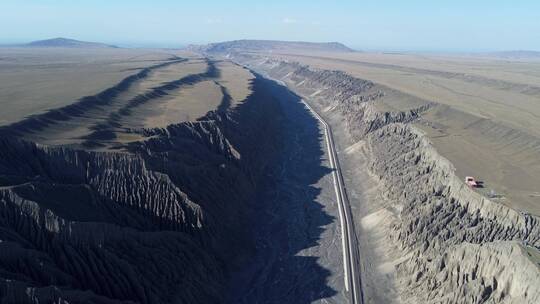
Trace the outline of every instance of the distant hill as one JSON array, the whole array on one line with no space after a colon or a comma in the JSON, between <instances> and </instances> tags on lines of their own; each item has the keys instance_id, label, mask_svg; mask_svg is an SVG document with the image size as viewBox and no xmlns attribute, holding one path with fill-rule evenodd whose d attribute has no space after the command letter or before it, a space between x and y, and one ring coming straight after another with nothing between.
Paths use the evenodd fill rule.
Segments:
<instances>
[{"instance_id":1,"label":"distant hill","mask_svg":"<svg viewBox=\"0 0 540 304\"><path fill-rule=\"evenodd\" d=\"M353 52L353 50L341 43L337 42L328 42L320 43L310 42L288 41L260 40L234 40L236 41L231 41L215 43L199 46L189 46L188 48L195 51L211 53L224 53L238 51L268 51L291 50L322 51L327 52Z\"/></svg>"},{"instance_id":2,"label":"distant hill","mask_svg":"<svg viewBox=\"0 0 540 304\"><path fill-rule=\"evenodd\" d=\"M52 39L34 41L27 44L24 46L31 47L53 47L74 48L118 48L117 46L100 43L94 42L88 42L65 38L54 38Z\"/></svg>"},{"instance_id":3,"label":"distant hill","mask_svg":"<svg viewBox=\"0 0 540 304\"><path fill-rule=\"evenodd\" d=\"M513 50L511 51L506 51L494 52L486 54L487 55L493 57L508 59L540 59L540 53L539 51L519 50Z\"/></svg>"}]
</instances>

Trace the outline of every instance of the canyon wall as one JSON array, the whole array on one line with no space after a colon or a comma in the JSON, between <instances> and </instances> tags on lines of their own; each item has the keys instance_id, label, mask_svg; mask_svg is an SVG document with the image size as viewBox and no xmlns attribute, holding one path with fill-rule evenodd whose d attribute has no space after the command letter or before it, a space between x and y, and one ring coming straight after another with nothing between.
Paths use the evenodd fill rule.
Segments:
<instances>
[{"instance_id":1,"label":"canyon wall","mask_svg":"<svg viewBox=\"0 0 540 304\"><path fill-rule=\"evenodd\" d=\"M362 79L358 79L339 71L318 70L293 62L238 55L236 59L252 68L284 83L311 103L325 116L333 115L342 118L332 120L342 122L341 126L347 130L350 145L364 141L363 150L369 157L369 171L380 186L380 205L393 214L386 240L404 259L395 266L397 288L402 303L538 303L540 299L540 218L522 211L517 211L483 196L468 187L456 176L454 166L436 151L422 131L412 125L433 103L427 102L421 106L403 111L384 111L378 105L390 89Z\"/></svg>"},{"instance_id":2,"label":"canyon wall","mask_svg":"<svg viewBox=\"0 0 540 304\"><path fill-rule=\"evenodd\" d=\"M78 116L77 108L94 107L96 102L106 104L132 80L128 79L95 97L85 98L75 105L43 114L2 129L0 143L0 296L2 303L221 303L228 271L253 250L253 241L248 228L250 211L257 206L255 192L266 167L272 164L279 152L281 136L281 109L266 90L265 79L257 78L252 81L252 94L241 104L233 108L221 107L196 121L181 123L158 129L131 130L147 139L131 143L122 151L103 152L65 147L46 146L30 142L16 135ZM131 78L144 77L144 70Z\"/></svg>"}]
</instances>

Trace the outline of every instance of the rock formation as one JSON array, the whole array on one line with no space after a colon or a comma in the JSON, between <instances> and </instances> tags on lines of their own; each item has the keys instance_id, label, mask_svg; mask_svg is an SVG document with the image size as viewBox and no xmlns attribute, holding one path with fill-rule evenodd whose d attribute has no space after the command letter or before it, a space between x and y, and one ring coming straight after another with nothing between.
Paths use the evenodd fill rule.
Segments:
<instances>
[{"instance_id":1,"label":"rock formation","mask_svg":"<svg viewBox=\"0 0 540 304\"><path fill-rule=\"evenodd\" d=\"M454 166L436 151L422 131L410 124L432 105L428 102L419 108L396 112L382 111L376 107L389 89L365 80L358 79L341 72L314 69L297 63L250 56L238 56L237 60L286 83L318 108L342 117L352 143L362 140L370 161L370 170L382 186L381 194L396 213L388 239L407 259L397 265L397 277L402 303L537 303L540 298L540 218L522 211L517 211L487 198L469 188L456 176Z\"/></svg>"},{"instance_id":2,"label":"rock formation","mask_svg":"<svg viewBox=\"0 0 540 304\"><path fill-rule=\"evenodd\" d=\"M227 271L253 249L253 240L245 227L251 210L256 207L255 190L264 171L279 152L281 110L263 84L264 80L257 77L252 84L253 93L240 105L233 108L222 107L195 121L175 124L162 129L131 130L135 133L150 135L144 140L130 143L121 151L102 152L61 146L46 146L27 141L23 135L27 132L82 115L86 108L114 102L114 96L132 81L145 76L146 68L101 94L85 98L73 105L29 118L19 123L1 129L0 145L0 298L2 303L220 303L223 295Z\"/></svg>"}]
</instances>

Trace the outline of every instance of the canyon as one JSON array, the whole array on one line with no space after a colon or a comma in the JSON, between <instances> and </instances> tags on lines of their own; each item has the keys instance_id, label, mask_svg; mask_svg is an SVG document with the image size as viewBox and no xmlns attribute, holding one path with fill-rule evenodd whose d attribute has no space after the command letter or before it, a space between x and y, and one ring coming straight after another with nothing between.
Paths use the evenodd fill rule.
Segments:
<instances>
[{"instance_id":1,"label":"canyon","mask_svg":"<svg viewBox=\"0 0 540 304\"><path fill-rule=\"evenodd\" d=\"M449 94L440 100L416 93L402 78L382 78L374 69L398 69L404 73L419 73L480 82L488 88L511 83L502 74L496 83L480 75L435 73L432 67L407 66L402 62L382 63L380 57L364 58L342 45L243 40L179 50L92 49L93 63L80 63L89 50L16 49L4 50L4 58L27 57L26 63L6 60L0 96L5 101L0 128L0 299L5 303L536 303L540 301L540 221L535 193L540 143L533 124L515 120L512 114L497 116L503 107L479 111ZM353 258L343 256L344 221L334 174L339 172L351 220ZM500 147L492 153L475 154L501 166L468 165L459 154L449 148L458 144L464 147ZM500 196L466 186L462 176L475 167ZM530 101L519 94L536 97L534 87L514 84L509 91L519 97L519 111L537 112ZM347 263L354 263L361 294L357 299L351 296ZM40 72L40 85L17 86L27 69L33 75ZM57 82L81 68L89 72L65 81L71 86L62 91ZM528 179L519 190L512 190L510 179ZM345 69L343 65L360 66L368 70ZM481 133L483 140L470 140ZM334 141L330 150L328 132ZM475 129L461 124L473 122Z\"/></svg>"}]
</instances>

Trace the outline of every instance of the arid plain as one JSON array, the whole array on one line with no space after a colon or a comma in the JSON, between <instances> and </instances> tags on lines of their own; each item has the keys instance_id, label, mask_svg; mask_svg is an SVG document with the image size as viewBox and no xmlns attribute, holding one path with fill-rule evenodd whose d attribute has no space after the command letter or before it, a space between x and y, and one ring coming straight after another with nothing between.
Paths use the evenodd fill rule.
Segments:
<instances>
[{"instance_id":1,"label":"arid plain","mask_svg":"<svg viewBox=\"0 0 540 304\"><path fill-rule=\"evenodd\" d=\"M415 124L425 132L438 151L452 162L461 178L472 176L484 182L484 187L478 191L514 208L540 215L540 60L534 58L508 59L485 55L451 55L349 52L340 53L275 51L262 56L297 62L321 69L342 71L361 79L366 79L389 88L396 92L386 94L381 103L376 104L383 111L400 111L417 108L428 105L428 109L422 111L421 118Z\"/></svg>"},{"instance_id":2,"label":"arid plain","mask_svg":"<svg viewBox=\"0 0 540 304\"><path fill-rule=\"evenodd\" d=\"M224 102L233 107L250 95L250 81L254 76L243 68L228 62L209 63L206 59L189 52L170 50L103 48L0 48L0 97L3 109L0 115L0 125L22 124L31 120L40 121L39 126L21 128L24 138L40 143L51 145L80 145L99 138L101 148L124 144L143 138L129 130L147 128L162 128L185 121L193 121L216 109ZM115 94L114 102L95 103L83 100L103 94ZM58 117L43 115L52 112L60 112ZM75 111L70 111L68 106L77 107Z\"/></svg>"}]
</instances>

